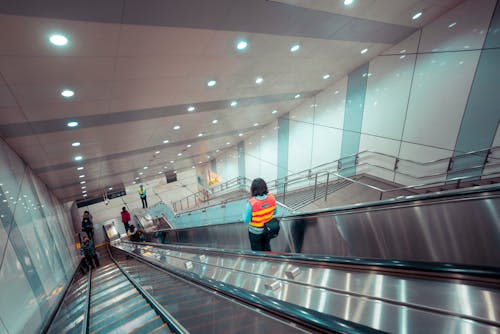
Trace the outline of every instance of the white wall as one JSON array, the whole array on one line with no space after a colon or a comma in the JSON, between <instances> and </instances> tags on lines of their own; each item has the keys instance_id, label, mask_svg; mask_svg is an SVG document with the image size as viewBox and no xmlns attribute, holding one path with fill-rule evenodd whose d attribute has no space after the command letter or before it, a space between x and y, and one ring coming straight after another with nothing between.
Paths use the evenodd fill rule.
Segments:
<instances>
[{"instance_id":1,"label":"white wall","mask_svg":"<svg viewBox=\"0 0 500 334\"><path fill-rule=\"evenodd\" d=\"M51 194L46 186L24 163L4 141L0 139L0 257L2 261L0 267L0 332L19 333L37 333L61 296L62 289L68 282L80 260L74 242L74 233L68 212L55 196Z\"/></svg>"},{"instance_id":2,"label":"white wall","mask_svg":"<svg viewBox=\"0 0 500 334\"><path fill-rule=\"evenodd\" d=\"M359 152L370 150L408 159L424 162L452 156L480 54L487 33L496 0L468 0L370 61L360 139ZM289 173L302 171L340 158L347 86L347 76L336 82L313 98L304 100L302 104L290 112L288 163ZM275 168L265 162L270 156L264 152L276 152L278 145L276 135L264 142L258 137L270 135L268 128L245 140L246 177L252 178L264 175L268 180L276 179ZM418 184L419 180L398 175L393 172L365 168L361 170L382 178L404 184ZM423 171L402 162L401 167L408 168L408 172L418 176ZM427 173L446 171L446 163L443 163ZM380 160L382 165L393 169L394 160ZM492 145L500 145L499 134ZM424 179L419 183L446 178L442 178ZM226 166L221 176L231 169ZM232 164L238 164L235 159Z\"/></svg>"}]
</instances>

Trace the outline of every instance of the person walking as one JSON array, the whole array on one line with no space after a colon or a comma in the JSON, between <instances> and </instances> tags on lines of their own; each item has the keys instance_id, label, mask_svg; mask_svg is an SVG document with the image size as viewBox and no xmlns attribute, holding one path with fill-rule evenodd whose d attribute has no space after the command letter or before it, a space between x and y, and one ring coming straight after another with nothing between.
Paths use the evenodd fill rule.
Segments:
<instances>
[{"instance_id":1,"label":"person walking","mask_svg":"<svg viewBox=\"0 0 500 334\"><path fill-rule=\"evenodd\" d=\"M81 255L83 255L87 261L88 265L93 268L100 265L95 248L94 244L95 243L86 236L83 237L83 242L80 249Z\"/></svg>"},{"instance_id":2,"label":"person walking","mask_svg":"<svg viewBox=\"0 0 500 334\"><path fill-rule=\"evenodd\" d=\"M121 215L122 221L124 225L127 234L129 230L129 227L130 229L129 223L131 219L130 213L126 210L126 207L122 207Z\"/></svg>"},{"instance_id":3,"label":"person walking","mask_svg":"<svg viewBox=\"0 0 500 334\"><path fill-rule=\"evenodd\" d=\"M147 200L147 196L146 191L143 186L144 185L140 185L139 191L138 192L139 196L141 199L142 204L143 208L148 208Z\"/></svg>"},{"instance_id":4,"label":"person walking","mask_svg":"<svg viewBox=\"0 0 500 334\"><path fill-rule=\"evenodd\" d=\"M243 221L248 224L249 238L252 251L271 251L270 244L270 240L264 230L264 225L272 219L276 211L276 202L274 196L268 192L267 184L262 178L257 178L252 181L251 188L251 197L247 203L243 218Z\"/></svg>"},{"instance_id":5,"label":"person walking","mask_svg":"<svg viewBox=\"0 0 500 334\"><path fill-rule=\"evenodd\" d=\"M86 233L89 238L93 240L94 238L94 229L92 221L89 218L85 217L82 222L82 231Z\"/></svg>"}]
</instances>

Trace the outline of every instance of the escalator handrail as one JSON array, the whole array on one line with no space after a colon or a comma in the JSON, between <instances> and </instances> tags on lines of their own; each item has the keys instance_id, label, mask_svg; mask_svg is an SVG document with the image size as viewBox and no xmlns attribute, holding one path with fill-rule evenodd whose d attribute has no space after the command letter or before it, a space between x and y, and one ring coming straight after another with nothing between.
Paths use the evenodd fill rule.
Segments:
<instances>
[{"instance_id":1,"label":"escalator handrail","mask_svg":"<svg viewBox=\"0 0 500 334\"><path fill-rule=\"evenodd\" d=\"M150 305L158 314L168 325L171 330L178 334L187 334L190 332L182 326L169 312L150 295L147 291L143 289L141 285L124 270L117 262L113 257L109 250L109 246L107 246L107 250L109 255L111 259L118 268L122 273L139 292L146 300Z\"/></svg>"},{"instance_id":2,"label":"escalator handrail","mask_svg":"<svg viewBox=\"0 0 500 334\"><path fill-rule=\"evenodd\" d=\"M84 319L81 332L83 334L88 334L89 332L89 324L90 318L89 316L90 312L90 308L91 288L91 277L92 271L89 267L88 275L87 288L87 292L84 311L85 311L84 315Z\"/></svg>"},{"instance_id":3,"label":"escalator handrail","mask_svg":"<svg viewBox=\"0 0 500 334\"><path fill-rule=\"evenodd\" d=\"M195 274L190 272L174 271L166 267L160 263L152 262L148 259L145 259L132 252L127 251L114 247L120 251L124 252L135 258L139 261L151 266L161 269L171 274L185 279L195 284L218 292L223 295L230 297L278 315L282 317L288 317L292 320L297 320L304 325L313 326L329 332L353 334L364 333L386 333L378 330L331 315L328 315L270 297L257 293L247 291L243 289L220 282L215 280L202 278Z\"/></svg>"},{"instance_id":4,"label":"escalator handrail","mask_svg":"<svg viewBox=\"0 0 500 334\"><path fill-rule=\"evenodd\" d=\"M148 242L131 242L123 238L120 242L163 248L184 248L194 250L200 252L223 253L238 256L248 256L271 259L271 260L308 262L314 265L314 263L329 264L335 264L385 268L395 270L434 272L444 274L463 275L479 277L500 279L500 268L496 267L469 265L441 262L423 262L419 261L391 260L369 258L349 257L340 257L310 254L266 252L257 252L249 250L234 250L192 246L175 244L171 245Z\"/></svg>"}]
</instances>

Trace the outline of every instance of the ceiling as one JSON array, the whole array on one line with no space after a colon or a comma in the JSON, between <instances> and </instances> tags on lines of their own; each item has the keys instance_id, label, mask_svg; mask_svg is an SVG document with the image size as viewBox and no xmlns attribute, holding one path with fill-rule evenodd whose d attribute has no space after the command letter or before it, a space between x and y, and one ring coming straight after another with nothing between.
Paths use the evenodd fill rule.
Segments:
<instances>
[{"instance_id":1,"label":"ceiling","mask_svg":"<svg viewBox=\"0 0 500 334\"><path fill-rule=\"evenodd\" d=\"M135 178L151 178L163 171L190 168L194 164L206 162L296 107L350 72L461 2L457 0L357 0L347 7L342 0L68 0L1 0L0 6L0 134L59 198L64 201L82 198L81 180L85 180L87 194L99 193L110 185L131 185ZM54 33L68 37L68 45L55 47L48 40ZM250 44L245 51L238 51L234 45L243 37ZM59 94L65 89L71 89L76 94L68 99ZM414 22L410 16L422 10L425 14ZM301 45L297 53L289 50L295 43ZM76 120L80 125L72 129L66 125ZM207 87L208 80L217 80L215 87ZM255 81L259 75L264 80L259 85ZM72 147L72 142L80 142L80 147ZM83 156L81 162L73 159L78 155ZM188 112L190 105L197 109Z\"/></svg>"}]
</instances>

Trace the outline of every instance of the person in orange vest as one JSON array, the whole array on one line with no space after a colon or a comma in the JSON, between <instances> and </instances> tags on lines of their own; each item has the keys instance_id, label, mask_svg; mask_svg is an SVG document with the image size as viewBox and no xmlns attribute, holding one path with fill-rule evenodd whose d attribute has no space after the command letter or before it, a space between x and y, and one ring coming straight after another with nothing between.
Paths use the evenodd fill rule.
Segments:
<instances>
[{"instance_id":1,"label":"person in orange vest","mask_svg":"<svg viewBox=\"0 0 500 334\"><path fill-rule=\"evenodd\" d=\"M257 178L252 181L251 188L251 193L252 197L248 200L244 214L243 221L248 224L249 238L252 251L271 251L270 244L270 240L264 232L265 223L269 222L273 217L276 211L276 202L274 196L268 192L267 184L262 178Z\"/></svg>"}]
</instances>

